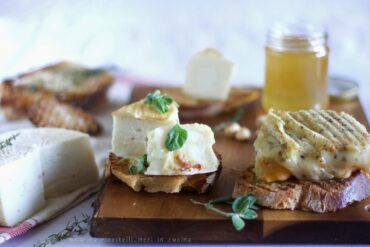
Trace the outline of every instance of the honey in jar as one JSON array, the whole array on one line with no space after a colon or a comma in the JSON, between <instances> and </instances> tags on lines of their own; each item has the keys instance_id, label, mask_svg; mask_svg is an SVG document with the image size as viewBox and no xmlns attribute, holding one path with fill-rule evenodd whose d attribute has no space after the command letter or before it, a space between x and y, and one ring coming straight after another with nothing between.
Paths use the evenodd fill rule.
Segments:
<instances>
[{"instance_id":1,"label":"honey in jar","mask_svg":"<svg viewBox=\"0 0 370 247\"><path fill-rule=\"evenodd\" d=\"M329 50L327 44L327 36L325 31L321 29L305 25L278 25L269 30L267 37L267 44L265 50L266 57L265 82L263 93L263 107L266 111L270 108L274 108L282 110L294 110L316 108L314 109L326 108L328 104L328 56Z\"/></svg>"}]
</instances>

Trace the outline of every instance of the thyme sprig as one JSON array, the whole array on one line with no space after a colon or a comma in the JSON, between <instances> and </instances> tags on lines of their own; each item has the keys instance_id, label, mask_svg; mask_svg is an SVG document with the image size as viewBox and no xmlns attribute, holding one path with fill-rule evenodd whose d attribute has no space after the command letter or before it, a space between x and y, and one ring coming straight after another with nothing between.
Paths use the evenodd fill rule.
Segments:
<instances>
[{"instance_id":1,"label":"thyme sprig","mask_svg":"<svg viewBox=\"0 0 370 247\"><path fill-rule=\"evenodd\" d=\"M90 223L91 219L89 215L82 213L82 219L78 219L75 215L72 222L68 222L66 227L62 230L60 232L49 235L45 240L38 242L33 245L33 247L45 247L49 245L50 244L54 244L69 238L73 238L73 237L82 235L88 232L89 230Z\"/></svg>"},{"instance_id":2,"label":"thyme sprig","mask_svg":"<svg viewBox=\"0 0 370 247\"><path fill-rule=\"evenodd\" d=\"M245 226L244 220L248 220L257 218L257 212L258 208L255 204L257 198L252 194L246 194L248 195L240 196L235 198L229 197L222 197L211 200L205 203L201 202L191 199L192 203L203 206L207 209L212 211L225 217L230 218L234 227L237 231L241 231ZM226 212L220 209L215 207L214 204L221 204L224 203L231 204L232 208L232 212Z\"/></svg>"},{"instance_id":3,"label":"thyme sprig","mask_svg":"<svg viewBox=\"0 0 370 247\"><path fill-rule=\"evenodd\" d=\"M234 115L231 119L225 120L213 127L213 130L216 132L226 128L227 125L234 122L237 123L244 117L245 111L243 108L238 108Z\"/></svg>"},{"instance_id":4,"label":"thyme sprig","mask_svg":"<svg viewBox=\"0 0 370 247\"><path fill-rule=\"evenodd\" d=\"M16 133L18 134L15 134L8 138L3 141L0 142L0 150L2 150L7 147L12 145L12 141L14 141L20 134L21 133Z\"/></svg>"}]
</instances>

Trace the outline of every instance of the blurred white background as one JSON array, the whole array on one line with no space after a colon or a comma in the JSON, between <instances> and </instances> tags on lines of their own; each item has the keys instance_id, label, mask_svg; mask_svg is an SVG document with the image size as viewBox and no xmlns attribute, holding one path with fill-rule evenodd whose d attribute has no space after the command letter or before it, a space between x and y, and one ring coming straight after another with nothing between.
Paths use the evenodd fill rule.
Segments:
<instances>
[{"instance_id":1,"label":"blurred white background","mask_svg":"<svg viewBox=\"0 0 370 247\"><path fill-rule=\"evenodd\" d=\"M116 0L69 0L29 1L0 1L0 78L11 76L21 71L63 59L76 61L94 66L108 64L114 64L126 71L142 77L170 83L181 83L184 78L185 66L191 54L206 47L216 47L237 64L238 68L234 78L234 83L262 85L264 74L264 46L266 29L277 21L304 21L325 26L329 30L331 51L330 58L330 74L346 75L358 80L362 85L362 92L370 90L370 1L364 0L254 0L202 0L173 1L159 0L155 1L145 0L120 1ZM363 96L364 103L370 105L370 96Z\"/></svg>"}]
</instances>

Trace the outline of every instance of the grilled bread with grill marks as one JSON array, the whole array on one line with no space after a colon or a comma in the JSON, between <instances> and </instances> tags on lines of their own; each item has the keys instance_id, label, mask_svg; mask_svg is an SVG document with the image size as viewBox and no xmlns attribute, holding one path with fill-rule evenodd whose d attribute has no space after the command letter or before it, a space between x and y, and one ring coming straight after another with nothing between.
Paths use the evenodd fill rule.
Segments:
<instances>
[{"instance_id":1,"label":"grilled bread with grill marks","mask_svg":"<svg viewBox=\"0 0 370 247\"><path fill-rule=\"evenodd\" d=\"M298 209L320 213L335 211L345 207L353 202L360 201L370 196L370 136L365 127L347 113L328 110L303 110L295 112L286 112L275 110L270 110L261 128L254 144L256 152L255 167L244 172L236 182L233 195L237 196L249 193L255 194L259 205L276 209Z\"/></svg>"}]
</instances>

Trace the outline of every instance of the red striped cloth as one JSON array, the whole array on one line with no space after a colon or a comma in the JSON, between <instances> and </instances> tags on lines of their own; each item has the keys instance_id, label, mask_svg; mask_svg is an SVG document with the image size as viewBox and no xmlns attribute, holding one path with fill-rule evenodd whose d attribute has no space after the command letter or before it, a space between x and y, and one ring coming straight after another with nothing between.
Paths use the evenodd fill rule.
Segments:
<instances>
[{"instance_id":1,"label":"red striped cloth","mask_svg":"<svg viewBox=\"0 0 370 247\"><path fill-rule=\"evenodd\" d=\"M34 219L29 219L15 227L0 227L0 244L8 240L18 236L22 235L30 230L37 225L38 225L38 222Z\"/></svg>"}]
</instances>

